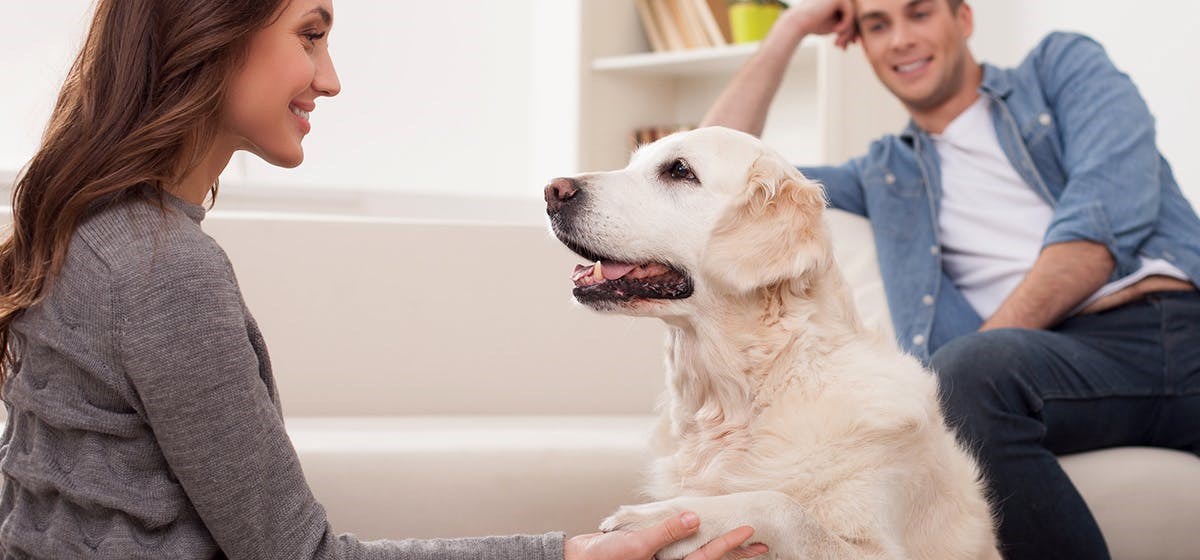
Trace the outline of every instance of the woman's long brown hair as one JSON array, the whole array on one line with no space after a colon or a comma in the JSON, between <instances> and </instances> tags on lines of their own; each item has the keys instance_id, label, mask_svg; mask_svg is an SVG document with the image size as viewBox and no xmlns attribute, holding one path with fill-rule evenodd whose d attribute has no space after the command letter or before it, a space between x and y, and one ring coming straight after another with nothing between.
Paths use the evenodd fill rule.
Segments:
<instances>
[{"instance_id":1,"label":"woman's long brown hair","mask_svg":"<svg viewBox=\"0 0 1200 560\"><path fill-rule=\"evenodd\" d=\"M215 138L227 84L239 66L252 32L268 25L284 0L98 0L86 39L65 80L39 148L14 185L12 196L13 221L11 235L0 244L0 387L15 366L10 327L25 310L39 302L62 267L75 230L96 206L124 195L157 193L160 205L163 190L178 182L207 153Z\"/></svg>"}]
</instances>

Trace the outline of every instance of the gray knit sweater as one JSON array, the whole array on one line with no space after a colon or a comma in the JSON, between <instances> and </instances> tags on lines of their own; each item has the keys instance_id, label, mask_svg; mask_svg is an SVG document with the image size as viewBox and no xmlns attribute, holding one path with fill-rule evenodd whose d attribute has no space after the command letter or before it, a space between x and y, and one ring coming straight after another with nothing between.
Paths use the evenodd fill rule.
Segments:
<instances>
[{"instance_id":1,"label":"gray knit sweater","mask_svg":"<svg viewBox=\"0 0 1200 560\"><path fill-rule=\"evenodd\" d=\"M199 228L205 209L168 196L165 210L141 199L126 199L97 212L75 232L65 266L42 303L26 311L12 326L19 362L2 392L9 416L0 444L0 467L4 483L0 503L0 556L7 558L74 559L438 559L463 558L561 560L562 534L475 539L360 542L351 535L335 534L307 485L285 428L264 339L243 301L232 269L222 249Z\"/></svg>"}]
</instances>

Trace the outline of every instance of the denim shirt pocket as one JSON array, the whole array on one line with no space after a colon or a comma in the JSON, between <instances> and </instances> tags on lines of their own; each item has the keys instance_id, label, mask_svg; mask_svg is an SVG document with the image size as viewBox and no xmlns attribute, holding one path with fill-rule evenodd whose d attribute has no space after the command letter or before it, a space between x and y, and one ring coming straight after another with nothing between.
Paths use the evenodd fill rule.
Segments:
<instances>
[{"instance_id":1,"label":"denim shirt pocket","mask_svg":"<svg viewBox=\"0 0 1200 560\"><path fill-rule=\"evenodd\" d=\"M1054 196L1060 195L1067 179L1066 173L1061 164L1062 146L1057 122L1048 108L1040 108L1021 123L1021 134L1033 163L1046 186Z\"/></svg>"},{"instance_id":2,"label":"denim shirt pocket","mask_svg":"<svg viewBox=\"0 0 1200 560\"><path fill-rule=\"evenodd\" d=\"M911 239L915 234L920 205L925 204L924 198L925 192L921 180L897 175L885 169L872 169L864 173L862 179L869 215L873 226L888 236L901 239Z\"/></svg>"}]
</instances>

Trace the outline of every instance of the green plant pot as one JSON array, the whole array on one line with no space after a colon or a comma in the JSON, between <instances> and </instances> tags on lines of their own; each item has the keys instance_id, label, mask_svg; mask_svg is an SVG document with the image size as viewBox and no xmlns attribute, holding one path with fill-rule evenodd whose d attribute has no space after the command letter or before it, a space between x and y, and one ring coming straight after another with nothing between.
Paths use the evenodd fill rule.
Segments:
<instances>
[{"instance_id":1,"label":"green plant pot","mask_svg":"<svg viewBox=\"0 0 1200 560\"><path fill-rule=\"evenodd\" d=\"M758 42L764 39L782 11L787 7L782 2L734 0L728 3L731 32L734 44Z\"/></svg>"}]
</instances>

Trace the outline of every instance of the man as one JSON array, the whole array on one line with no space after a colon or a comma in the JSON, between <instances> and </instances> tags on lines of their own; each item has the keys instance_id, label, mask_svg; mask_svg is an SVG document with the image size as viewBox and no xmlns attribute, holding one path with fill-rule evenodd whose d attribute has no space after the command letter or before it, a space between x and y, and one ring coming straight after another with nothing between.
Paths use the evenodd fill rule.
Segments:
<instances>
[{"instance_id":1,"label":"man","mask_svg":"<svg viewBox=\"0 0 1200 560\"><path fill-rule=\"evenodd\" d=\"M904 104L912 119L904 132L874 141L866 155L840 166L801 169L808 176L825 184L831 205L871 219L893 322L901 344L938 372L946 417L978 452L999 518L1001 548L1008 558L1109 558L1097 524L1053 455L1115 446L1150 445L1200 452L1200 250L1200 220L1183 196L1156 145L1153 117L1131 81L1114 67L1098 43L1077 34L1051 34L1014 70L977 64L966 43L973 30L973 10L961 0L808 0L784 13L754 58L737 75L705 118L705 125L724 125L759 135L791 54L805 35L835 33L839 47L858 41L881 82Z\"/></svg>"}]
</instances>

